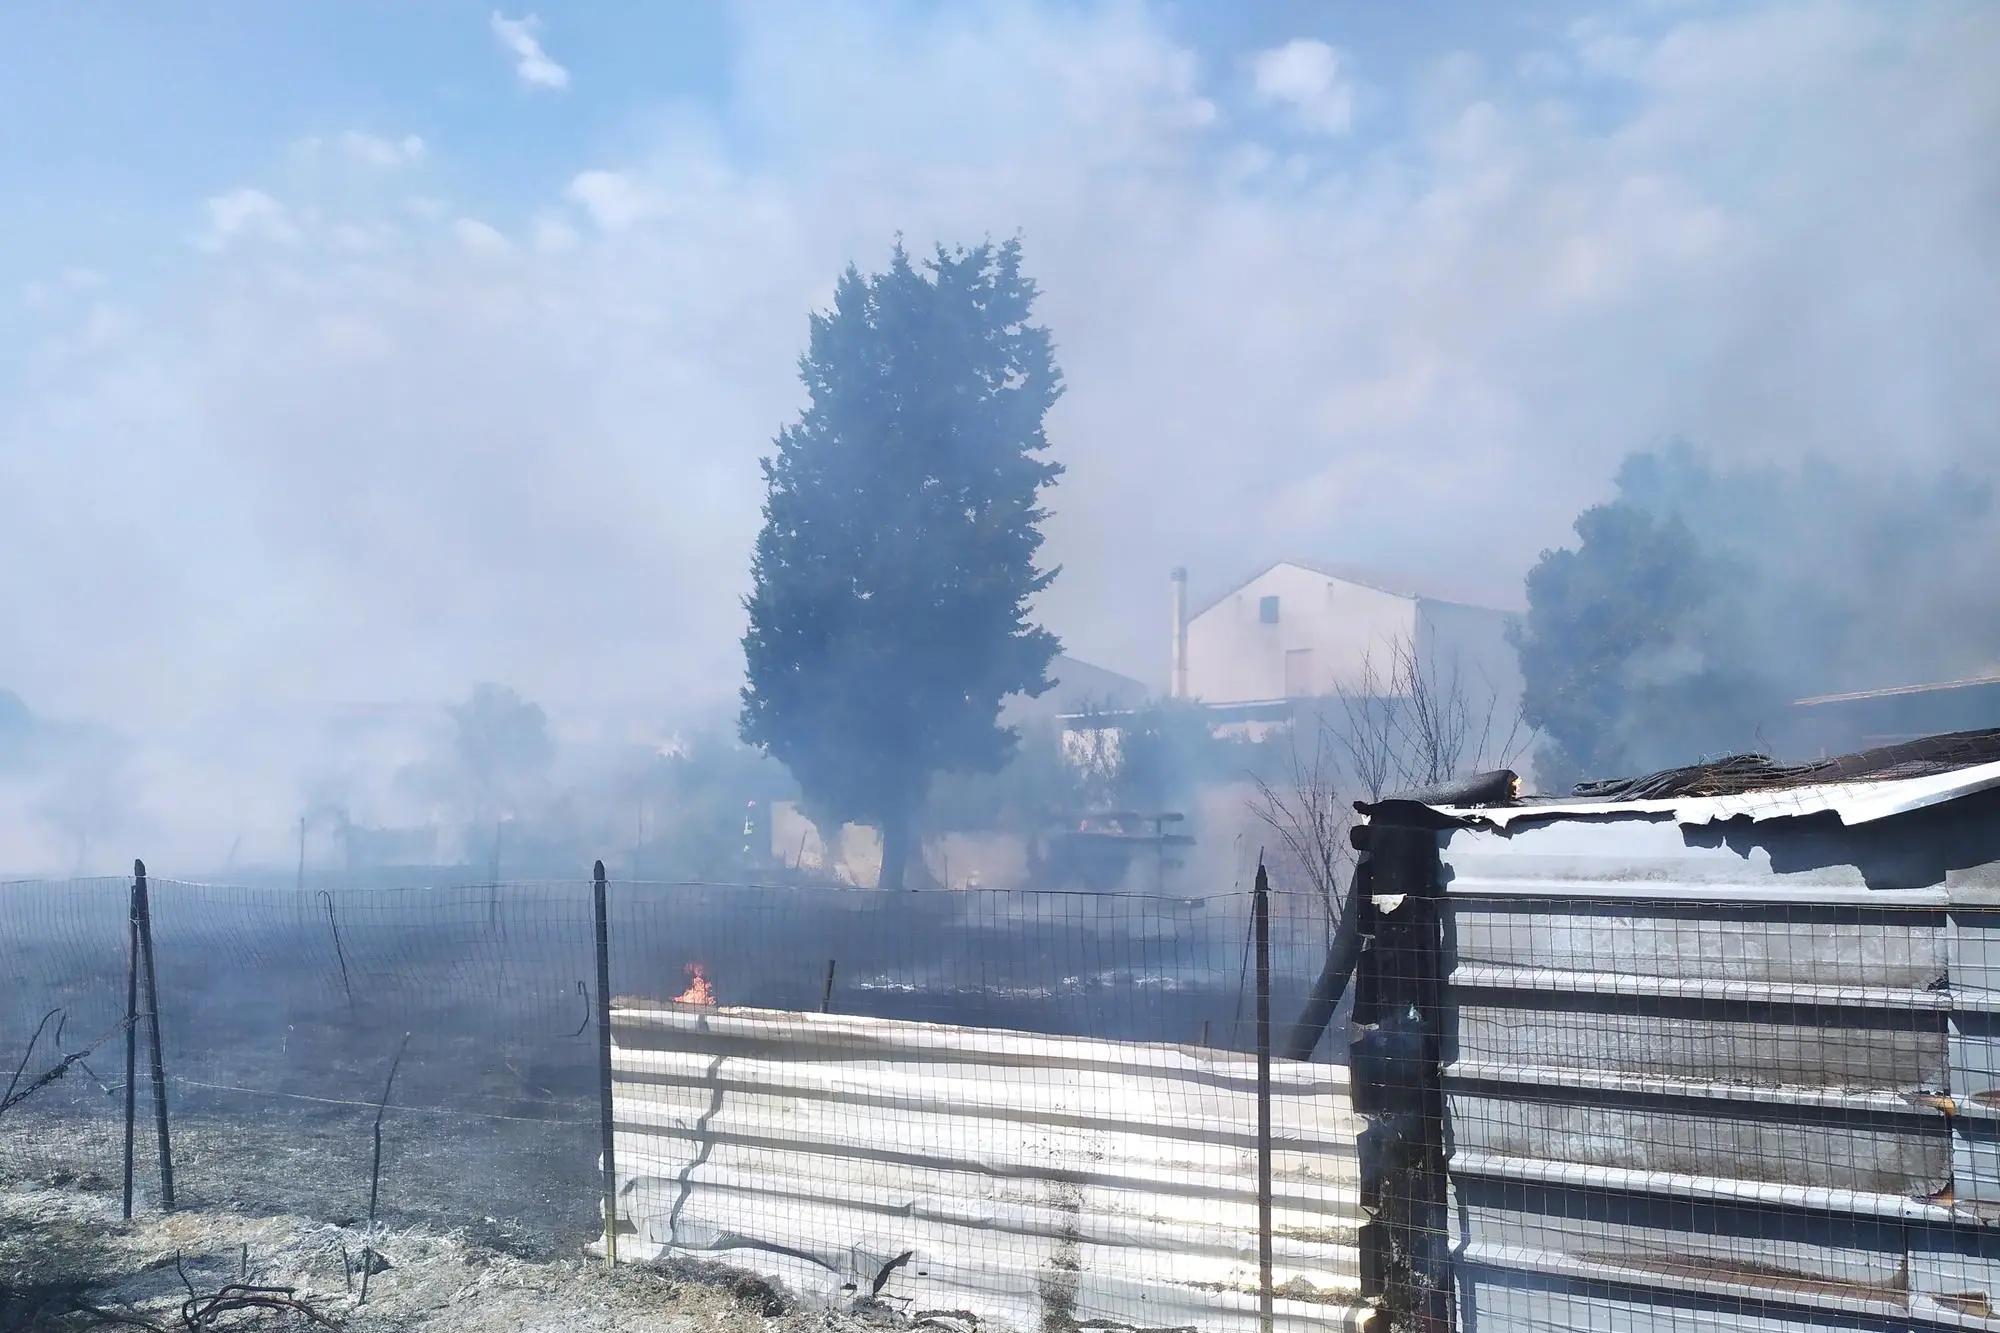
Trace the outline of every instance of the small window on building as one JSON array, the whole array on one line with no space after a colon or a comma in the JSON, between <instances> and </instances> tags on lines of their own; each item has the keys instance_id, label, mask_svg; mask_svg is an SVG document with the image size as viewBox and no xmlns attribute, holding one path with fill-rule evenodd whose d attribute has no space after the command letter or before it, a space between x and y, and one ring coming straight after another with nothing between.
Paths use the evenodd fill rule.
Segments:
<instances>
[{"instance_id":1,"label":"small window on building","mask_svg":"<svg viewBox=\"0 0 2000 1333\"><path fill-rule=\"evenodd\" d=\"M1261 597L1259 603L1259 618L1261 624L1275 624L1279 622L1279 597L1274 595Z\"/></svg>"}]
</instances>

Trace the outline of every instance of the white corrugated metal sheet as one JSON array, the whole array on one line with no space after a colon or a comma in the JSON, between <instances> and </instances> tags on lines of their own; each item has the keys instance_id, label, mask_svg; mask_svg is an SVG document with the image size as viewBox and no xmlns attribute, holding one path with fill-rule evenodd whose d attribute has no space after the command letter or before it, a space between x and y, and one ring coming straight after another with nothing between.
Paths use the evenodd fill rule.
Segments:
<instances>
[{"instance_id":1,"label":"white corrugated metal sheet","mask_svg":"<svg viewBox=\"0 0 2000 1333\"><path fill-rule=\"evenodd\" d=\"M1476 822L1503 828L1517 821L1562 818L1646 815L1668 817L1681 824L1708 824L1742 817L1757 821L1833 811L1845 826L1860 825L2000 787L2000 761L1917 778L1824 783L1708 797L1686 797L1617 802L1566 801L1461 809L1438 808Z\"/></svg>"},{"instance_id":2,"label":"white corrugated metal sheet","mask_svg":"<svg viewBox=\"0 0 2000 1333\"><path fill-rule=\"evenodd\" d=\"M1991 941L2000 939L2000 803L1979 793L2000 782L2000 765L1931 778L1710 800L1460 812L1479 824L1439 832L1448 976L1444 1062L1460 1327L1490 1333L1577 1328L1622 1330L2000 1327L2000 1138L1990 1133L2000 1103ZM1776 817L1833 810L1843 823Z\"/></svg>"},{"instance_id":3,"label":"white corrugated metal sheet","mask_svg":"<svg viewBox=\"0 0 2000 1333\"><path fill-rule=\"evenodd\" d=\"M1237 1054L843 1016L620 1003L613 1009L614 1091L622 1253L718 1259L826 1296L877 1294L906 1311L971 1311L983 1321L1022 1329L1095 1323L1145 1329L1255 1330L1258 1322L1254 1060ZM1274 1281L1280 1329L1362 1329L1369 1320L1358 1293L1356 1130L1344 1068L1279 1061L1274 1070Z\"/></svg>"}]
</instances>

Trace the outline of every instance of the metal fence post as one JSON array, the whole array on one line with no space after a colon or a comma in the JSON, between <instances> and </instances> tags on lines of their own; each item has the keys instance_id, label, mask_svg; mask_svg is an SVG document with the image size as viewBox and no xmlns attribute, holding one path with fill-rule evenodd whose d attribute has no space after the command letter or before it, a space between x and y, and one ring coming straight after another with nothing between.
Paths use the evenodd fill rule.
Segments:
<instances>
[{"instance_id":1,"label":"metal fence post","mask_svg":"<svg viewBox=\"0 0 2000 1333\"><path fill-rule=\"evenodd\" d=\"M175 1208L172 1158L159 1012L157 981L147 878L143 861L135 860L133 900L136 931L140 953L144 963L150 1057L150 1069L156 1124L161 1184L161 1205L164 1212Z\"/></svg>"},{"instance_id":2,"label":"metal fence post","mask_svg":"<svg viewBox=\"0 0 2000 1333\"><path fill-rule=\"evenodd\" d=\"M123 1169L123 1218L128 1221L133 1217L138 1020L139 938L139 890L136 880L129 895L128 987L125 1026L125 1051Z\"/></svg>"},{"instance_id":3,"label":"metal fence post","mask_svg":"<svg viewBox=\"0 0 2000 1333\"><path fill-rule=\"evenodd\" d=\"M593 867L593 896L597 989L596 1019L598 1027L603 1208L603 1224L607 1264L614 1267L617 1262L616 1233L616 1180L614 1150L614 1118L612 1072L612 1036L610 1024L610 972L606 875L604 864L598 859Z\"/></svg>"},{"instance_id":4,"label":"metal fence post","mask_svg":"<svg viewBox=\"0 0 2000 1333\"><path fill-rule=\"evenodd\" d=\"M1259 862L1252 902L1256 979L1257 1107L1257 1177L1260 1323L1263 1333L1271 1333L1274 1326L1272 1191L1272 1073L1269 914L1269 888L1266 867Z\"/></svg>"}]
</instances>

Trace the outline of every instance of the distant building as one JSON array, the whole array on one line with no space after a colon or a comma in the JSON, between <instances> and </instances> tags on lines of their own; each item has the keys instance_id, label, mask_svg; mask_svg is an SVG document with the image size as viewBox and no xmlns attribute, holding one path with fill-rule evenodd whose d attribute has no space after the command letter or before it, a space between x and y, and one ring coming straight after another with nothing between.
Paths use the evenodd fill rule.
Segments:
<instances>
[{"instance_id":1,"label":"distant building","mask_svg":"<svg viewBox=\"0 0 2000 1333\"><path fill-rule=\"evenodd\" d=\"M1446 680L1454 672L1467 696L1482 704L1490 694L1502 715L1511 715L1521 694L1518 661L1505 633L1516 612L1481 604L1467 595L1350 565L1285 559L1188 611L1186 571L1174 571L1173 694L1243 718L1289 716L1291 701L1334 695L1383 693L1397 654L1414 652L1417 661Z\"/></svg>"},{"instance_id":2,"label":"distant building","mask_svg":"<svg viewBox=\"0 0 2000 1333\"><path fill-rule=\"evenodd\" d=\"M1012 695L1003 700L999 721L1002 725L1013 726L1036 720L1052 722L1064 717L1097 712L1113 712L1137 708L1151 693L1141 681L1059 654L1047 670L1054 687L1038 696Z\"/></svg>"}]
</instances>

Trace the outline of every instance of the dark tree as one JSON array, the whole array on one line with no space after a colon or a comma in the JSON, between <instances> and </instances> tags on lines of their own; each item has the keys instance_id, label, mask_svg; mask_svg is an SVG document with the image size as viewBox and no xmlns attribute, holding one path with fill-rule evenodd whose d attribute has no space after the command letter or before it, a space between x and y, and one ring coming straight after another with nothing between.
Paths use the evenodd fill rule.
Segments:
<instances>
[{"instance_id":1,"label":"dark tree","mask_svg":"<svg viewBox=\"0 0 2000 1333\"><path fill-rule=\"evenodd\" d=\"M1543 787L1562 789L1581 778L1600 778L1693 761L1716 751L1748 748L1771 701L1769 684L1743 665L1732 584L1743 576L1734 564L1705 552L1679 518L1662 519L1629 502L1593 506L1576 519L1579 548L1547 551L1527 577L1528 615L1514 633L1524 684L1521 715L1546 741L1535 759Z\"/></svg>"},{"instance_id":2,"label":"dark tree","mask_svg":"<svg viewBox=\"0 0 2000 1333\"><path fill-rule=\"evenodd\" d=\"M831 312L813 315L801 372L810 403L763 464L768 493L752 566L741 734L789 766L816 820L872 822L883 830L882 886L901 887L917 814L938 771L994 772L1009 758L1018 737L996 723L1003 696L1044 692L1058 640L1028 619L1029 603L1056 575L1035 563L1042 542L1040 494L1063 470L1045 459L1044 416L1063 390L1047 329L1029 322L1036 286L1021 273L1021 247L1013 242L952 253L942 249L918 266L898 244L887 272L864 277L850 266L838 283Z\"/></svg>"},{"instance_id":3,"label":"dark tree","mask_svg":"<svg viewBox=\"0 0 2000 1333\"><path fill-rule=\"evenodd\" d=\"M448 708L453 724L448 771L474 824L482 824L501 815L535 789L548 774L556 752L543 709L507 687L482 682L465 702Z\"/></svg>"}]
</instances>

